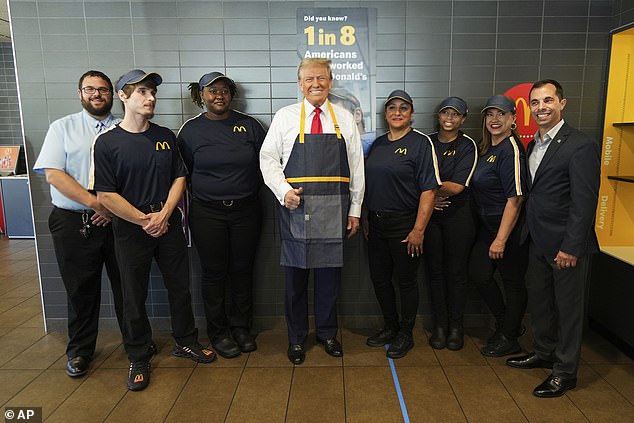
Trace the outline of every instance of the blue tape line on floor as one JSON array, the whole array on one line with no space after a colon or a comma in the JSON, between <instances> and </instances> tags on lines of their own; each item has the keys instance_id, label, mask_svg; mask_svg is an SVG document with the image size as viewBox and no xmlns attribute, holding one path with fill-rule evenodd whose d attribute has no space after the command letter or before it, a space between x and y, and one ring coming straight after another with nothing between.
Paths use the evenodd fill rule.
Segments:
<instances>
[{"instance_id":1,"label":"blue tape line on floor","mask_svg":"<svg viewBox=\"0 0 634 423\"><path fill-rule=\"evenodd\" d=\"M398 377L393 360L394 359L388 358L388 361L390 365L393 380L397 393L403 418L404 423L410 423L407 410L402 393ZM386 352L390 345L385 345Z\"/></svg>"}]
</instances>

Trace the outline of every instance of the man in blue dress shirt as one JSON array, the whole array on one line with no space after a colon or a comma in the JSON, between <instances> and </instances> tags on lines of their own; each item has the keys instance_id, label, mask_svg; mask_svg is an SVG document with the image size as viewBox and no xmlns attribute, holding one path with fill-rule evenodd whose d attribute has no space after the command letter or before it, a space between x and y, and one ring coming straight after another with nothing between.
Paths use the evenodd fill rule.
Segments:
<instances>
[{"instance_id":1,"label":"man in blue dress shirt","mask_svg":"<svg viewBox=\"0 0 634 423\"><path fill-rule=\"evenodd\" d=\"M67 356L66 373L72 377L82 376L87 372L96 347L101 299L101 280L104 263L111 284L115 309L120 328L122 319L122 294L119 272L114 252L113 234L110 225L112 215L98 200L94 192L88 191L91 160L91 147L94 139L99 132L120 121L112 115L113 88L111 80L102 72L91 70L81 76L77 92L84 110L56 120L50 125L39 156L34 166L34 171L45 174L50 187L53 209L49 217L49 227L61 277L67 293L69 341L66 352Z\"/></svg>"}]
</instances>

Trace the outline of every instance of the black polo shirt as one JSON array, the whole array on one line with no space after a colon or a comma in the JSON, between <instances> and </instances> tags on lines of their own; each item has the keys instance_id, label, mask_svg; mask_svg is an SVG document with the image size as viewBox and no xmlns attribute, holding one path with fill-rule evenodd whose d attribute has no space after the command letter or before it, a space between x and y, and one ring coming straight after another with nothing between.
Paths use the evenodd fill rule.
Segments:
<instances>
[{"instance_id":1,"label":"black polo shirt","mask_svg":"<svg viewBox=\"0 0 634 423\"><path fill-rule=\"evenodd\" d=\"M177 136L179 149L190 174L192 195L196 198L203 201L242 199L257 194L262 184L262 179L259 167L259 152L266 134L261 124L251 116L232 110L229 116L222 120L209 120L203 113L185 122Z\"/></svg>"},{"instance_id":2,"label":"black polo shirt","mask_svg":"<svg viewBox=\"0 0 634 423\"><path fill-rule=\"evenodd\" d=\"M373 144L365 163L366 188L365 201L369 210L374 211L403 211L418 210L421 192L438 188L440 182L437 163L432 142L429 137L416 130L412 130L400 139L391 142L386 134L379 137Z\"/></svg>"},{"instance_id":3,"label":"black polo shirt","mask_svg":"<svg viewBox=\"0 0 634 423\"><path fill-rule=\"evenodd\" d=\"M477 148L474 140L469 137L461 131L459 131L456 139L450 142L446 143L441 142L438 137L438 131L429 135L434 145L438 163L441 182L451 182L467 187L469 186L478 159ZM469 190L465 188L462 192L451 197L451 202L464 201L469 198Z\"/></svg>"},{"instance_id":4,"label":"black polo shirt","mask_svg":"<svg viewBox=\"0 0 634 423\"><path fill-rule=\"evenodd\" d=\"M136 208L142 208L166 200L173 182L176 178L187 175L187 171L177 148L174 133L169 129L150 122L150 126L147 131L140 133L131 133L117 125L97 137L93 146L93 169L92 186L95 191L118 193Z\"/></svg>"},{"instance_id":5,"label":"black polo shirt","mask_svg":"<svg viewBox=\"0 0 634 423\"><path fill-rule=\"evenodd\" d=\"M508 198L525 195L527 185L526 158L522 144L516 141L514 137L508 137L496 146L491 146L485 154L480 156L470 185L472 194L476 204L476 210L479 215L485 216L502 215Z\"/></svg>"}]
</instances>

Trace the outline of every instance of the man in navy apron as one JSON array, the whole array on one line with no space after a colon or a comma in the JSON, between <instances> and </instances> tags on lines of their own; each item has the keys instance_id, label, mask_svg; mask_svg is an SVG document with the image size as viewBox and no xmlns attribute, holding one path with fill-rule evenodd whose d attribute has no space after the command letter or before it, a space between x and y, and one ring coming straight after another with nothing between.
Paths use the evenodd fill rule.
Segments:
<instances>
[{"instance_id":1,"label":"man in navy apron","mask_svg":"<svg viewBox=\"0 0 634 423\"><path fill-rule=\"evenodd\" d=\"M289 340L288 358L294 364L301 364L305 357L304 345L308 332L308 308L307 291L309 268L314 270L314 309L317 341L325 345L325 350L330 356L339 357L343 355L342 346L336 338L337 330L336 300L341 280L341 269L343 265L343 239L355 234L358 228L364 189L363 153L358 130L353 116L344 109L327 101L329 92L332 87L332 73L329 59L304 58L298 67L298 84L304 95L303 101L280 109L275 115L263 144L260 155L261 168L265 183L278 199L281 243L281 264L285 269L286 282L285 297L285 309Z\"/></svg>"}]
</instances>

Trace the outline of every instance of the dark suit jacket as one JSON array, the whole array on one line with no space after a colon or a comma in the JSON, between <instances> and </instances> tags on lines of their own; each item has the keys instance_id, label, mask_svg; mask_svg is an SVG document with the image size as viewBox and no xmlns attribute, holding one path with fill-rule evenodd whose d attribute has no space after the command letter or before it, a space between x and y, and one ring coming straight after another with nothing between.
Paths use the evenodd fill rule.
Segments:
<instances>
[{"instance_id":1,"label":"dark suit jacket","mask_svg":"<svg viewBox=\"0 0 634 423\"><path fill-rule=\"evenodd\" d=\"M536 172L534 179L529 178L529 193L526 202L526 217L523 235L529 235L539 250L552 262L559 250L578 257L597 252L598 244L594 230L594 220L596 211L600 181L600 148L599 143L565 123L551 142ZM527 158L531 154L535 143L535 139L528 145Z\"/></svg>"}]
</instances>

